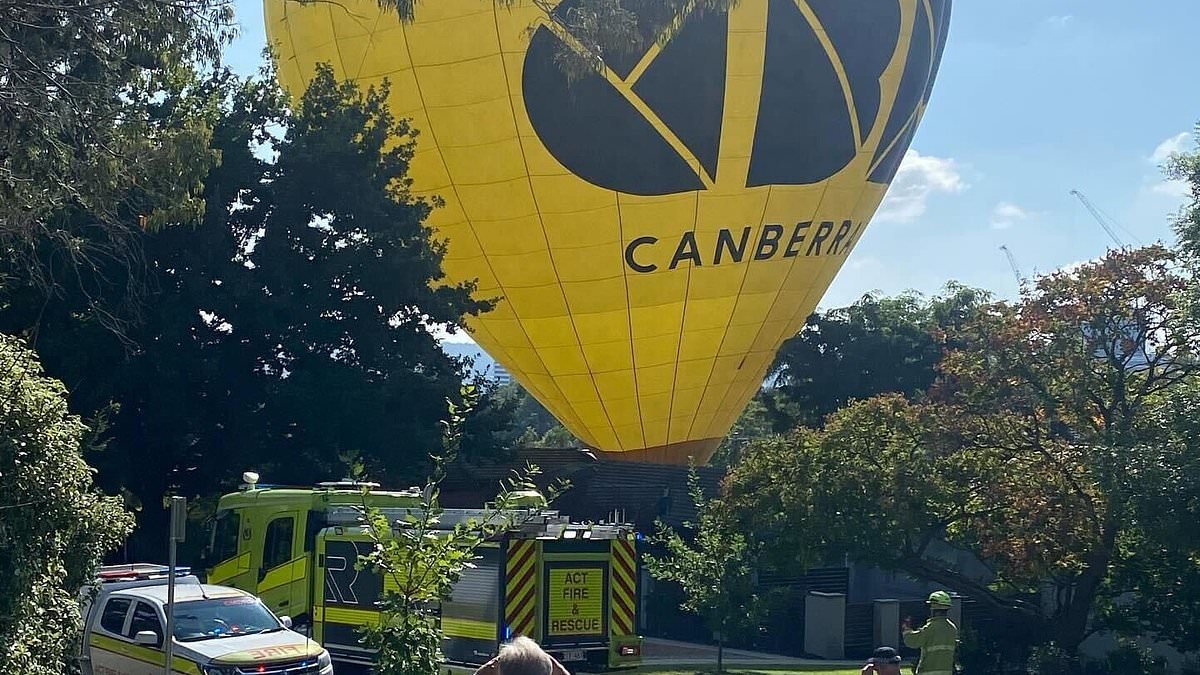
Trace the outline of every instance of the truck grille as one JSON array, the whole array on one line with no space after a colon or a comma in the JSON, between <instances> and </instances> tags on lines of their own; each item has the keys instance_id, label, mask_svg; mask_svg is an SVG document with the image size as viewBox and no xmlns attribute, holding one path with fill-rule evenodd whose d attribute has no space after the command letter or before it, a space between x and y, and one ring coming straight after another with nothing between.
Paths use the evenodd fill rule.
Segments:
<instances>
[{"instance_id":1,"label":"truck grille","mask_svg":"<svg viewBox=\"0 0 1200 675\"><path fill-rule=\"evenodd\" d=\"M320 669L317 657L296 661L239 667L237 671L243 675L319 675Z\"/></svg>"}]
</instances>

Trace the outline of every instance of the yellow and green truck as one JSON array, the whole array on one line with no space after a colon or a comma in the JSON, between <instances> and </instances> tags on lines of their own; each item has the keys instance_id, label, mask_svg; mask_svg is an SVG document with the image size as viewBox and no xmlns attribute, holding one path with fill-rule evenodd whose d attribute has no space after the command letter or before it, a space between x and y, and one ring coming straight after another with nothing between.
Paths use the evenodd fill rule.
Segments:
<instances>
[{"instance_id":1,"label":"yellow and green truck","mask_svg":"<svg viewBox=\"0 0 1200 675\"><path fill-rule=\"evenodd\" d=\"M532 638L572 670L612 670L636 667L641 661L642 640L638 633L638 534L628 525L578 523L548 508L542 496L532 491L505 521L515 525L481 545L474 566L464 570L449 599L441 604L440 616L447 666L477 666L489 661L505 640L521 635ZM370 540L360 521L363 500L396 522L422 506L420 490L384 491L373 489L364 494L361 484L345 481L308 488L264 486L251 482L220 499L206 555L209 564L208 581L253 592L273 611L293 617L295 625L321 643L338 662L370 665L374 655L359 642L361 628L379 620L378 602L388 589L384 578L358 566L358 558L371 550ZM445 509L439 527L481 521L486 512L473 509Z\"/></svg>"}]
</instances>

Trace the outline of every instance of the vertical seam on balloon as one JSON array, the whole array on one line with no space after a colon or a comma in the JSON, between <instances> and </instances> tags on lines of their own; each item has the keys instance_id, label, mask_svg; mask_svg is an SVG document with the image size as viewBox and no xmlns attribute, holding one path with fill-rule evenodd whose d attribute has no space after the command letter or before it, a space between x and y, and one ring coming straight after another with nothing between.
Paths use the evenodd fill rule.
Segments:
<instances>
[{"instance_id":1,"label":"vertical seam on balloon","mask_svg":"<svg viewBox=\"0 0 1200 675\"><path fill-rule=\"evenodd\" d=\"M688 437L692 437L696 420L699 416L699 409L708 393L711 382L712 375L720 358L722 349L738 306L750 268L753 263L753 256L746 264L744 272L734 299L734 304L730 311L722 337L714 356L713 364L707 377L700 403L697 407L697 412L689 426ZM759 226L761 230L770 201L773 186L768 185L762 211L759 220ZM723 395L720 402L724 401Z\"/></svg>"},{"instance_id":2,"label":"vertical seam on balloon","mask_svg":"<svg viewBox=\"0 0 1200 675\"><path fill-rule=\"evenodd\" d=\"M642 445L645 445L645 432L638 381L637 359L636 354L632 316L633 308L628 281L628 270L626 266L622 266L622 277L625 290L627 327L629 334L629 344L631 359L631 372L633 379L633 388L634 400L637 406L639 425L641 429ZM621 207L621 192L613 191L615 197L618 221L619 234L623 247L625 243L623 223L623 214ZM617 439L618 445L623 445L614 426L613 432Z\"/></svg>"},{"instance_id":3,"label":"vertical seam on balloon","mask_svg":"<svg viewBox=\"0 0 1200 675\"><path fill-rule=\"evenodd\" d=\"M667 429L665 445L672 445L671 436L674 417L673 413L675 397L678 383L680 356L683 336L687 318L687 311L690 294L691 273L695 265L689 261L678 335L672 380L671 395L667 413ZM693 226L691 230L694 238L698 225L700 206L700 191L695 191L695 207L693 219Z\"/></svg>"},{"instance_id":4,"label":"vertical seam on balloon","mask_svg":"<svg viewBox=\"0 0 1200 675\"><path fill-rule=\"evenodd\" d=\"M734 315L738 306L753 257L747 263L730 311L722 336L714 353L710 370L701 393L701 397L688 428L687 438L692 439L695 433L695 423L700 414L700 409L708 396L713 374L715 370ZM762 50L762 76L765 80L766 56L766 37L770 19L770 4L762 8L763 15L761 24L762 38L760 46ZM759 221L760 229L770 202L772 187L768 184ZM733 61L727 53L725 94L727 104L730 90L729 85L729 70ZM731 36L726 46L727 51L733 49L732 31L736 23L731 11L729 29ZM750 140L750 150L747 159L747 170L753 155L753 136L757 134L757 116L756 114L755 131ZM744 188L746 184L746 175L739 175L736 182ZM758 109L761 113L761 93L764 82L760 81ZM723 136L720 151L726 150ZM743 11L748 13L747 5L743 4ZM722 136L728 129L722 128ZM719 151L719 157L723 154Z\"/></svg>"},{"instance_id":5,"label":"vertical seam on balloon","mask_svg":"<svg viewBox=\"0 0 1200 675\"><path fill-rule=\"evenodd\" d=\"M822 47L833 68L841 86L857 148L861 149L865 141L858 119L857 109L848 75L837 51L819 18L808 4L807 0L793 0L795 4L811 28L818 42Z\"/></svg>"},{"instance_id":6,"label":"vertical seam on balloon","mask_svg":"<svg viewBox=\"0 0 1200 675\"><path fill-rule=\"evenodd\" d=\"M528 162L517 121L517 114L511 95L512 89L506 62L504 58L504 49L498 24L497 10L493 9L493 17L498 50L509 101L513 133L519 147L530 197L536 211L546 250L566 312L567 318L570 323L580 355L588 371L588 376L610 427L613 427L612 417L601 395L571 311L571 307L557 269L557 264L549 240L545 224L530 175ZM583 422L583 418L576 409L575 413L581 427L588 427ZM563 399L567 406L574 410L574 407L564 394ZM553 382L554 377L547 372ZM554 387L558 388L556 380Z\"/></svg>"},{"instance_id":7,"label":"vertical seam on balloon","mask_svg":"<svg viewBox=\"0 0 1200 675\"><path fill-rule=\"evenodd\" d=\"M374 37L380 22L384 16L384 12L378 12L373 25L367 37L367 44L359 63L355 71L354 78L356 82L361 76L361 72L367 58L368 54L372 48L374 43Z\"/></svg>"},{"instance_id":8,"label":"vertical seam on balloon","mask_svg":"<svg viewBox=\"0 0 1200 675\"><path fill-rule=\"evenodd\" d=\"M338 37L332 13L332 6L327 4L328 17L330 28L330 32L332 36L335 49L338 55L338 59L341 64L341 70L349 77L350 70L347 67L347 63L341 49L341 41ZM353 79L357 80L357 76Z\"/></svg>"},{"instance_id":9,"label":"vertical seam on balloon","mask_svg":"<svg viewBox=\"0 0 1200 675\"><path fill-rule=\"evenodd\" d=\"M308 88L309 83L299 65L298 59L296 55L297 50L296 43L292 30L290 18L288 15L288 4L286 1L282 3L283 7L283 16L282 20L286 27L293 55L292 59L297 70L297 74L304 85L304 92L300 92L295 98L295 102L299 102Z\"/></svg>"},{"instance_id":10,"label":"vertical seam on balloon","mask_svg":"<svg viewBox=\"0 0 1200 675\"><path fill-rule=\"evenodd\" d=\"M418 70L412 57L411 50L407 34L407 27L401 22L401 31L404 36L405 52L412 70L414 81L422 108L424 109L425 103ZM532 351L542 365L548 378L557 390L565 402L566 398L554 378L550 376L549 371L529 336L514 307L513 313ZM453 192L461 210L464 218L480 250L484 251L483 247L475 230L474 224L467 211L455 184L451 178L450 188ZM428 132L438 150L438 157L449 177L450 172L437 141L437 134L433 127L432 118L427 115ZM504 285L496 274L485 251L483 258L502 293L507 296ZM503 57L501 51L501 62L503 65Z\"/></svg>"},{"instance_id":11,"label":"vertical seam on balloon","mask_svg":"<svg viewBox=\"0 0 1200 675\"><path fill-rule=\"evenodd\" d=\"M868 219L861 222L856 231L853 241L845 253L842 264L848 260L850 254L860 241L871 219ZM804 306L812 292L813 287L810 287L802 301L797 306L796 310L788 321L787 325L793 325L797 320L801 312L800 308ZM823 276L827 267L835 258L831 257L827 257L824 263L822 263L818 277ZM866 188L864 185L863 191L865 194Z\"/></svg>"},{"instance_id":12,"label":"vertical seam on balloon","mask_svg":"<svg viewBox=\"0 0 1200 675\"><path fill-rule=\"evenodd\" d=\"M757 330L753 339L749 344L749 349L753 350L755 344L761 335L764 327L776 304L783 288L787 283L798 261L803 256L793 256L788 266L787 271L775 292L771 304ZM821 212L821 206L832 182L831 180L827 180L823 185L821 189L821 194L816 203L816 207L812 210L814 219L816 214ZM812 286L810 286L803 299L800 306L803 306L812 292ZM731 390L727 390L726 396L727 396ZM766 211L764 208L764 221ZM852 111L848 114L855 114Z\"/></svg>"}]
</instances>

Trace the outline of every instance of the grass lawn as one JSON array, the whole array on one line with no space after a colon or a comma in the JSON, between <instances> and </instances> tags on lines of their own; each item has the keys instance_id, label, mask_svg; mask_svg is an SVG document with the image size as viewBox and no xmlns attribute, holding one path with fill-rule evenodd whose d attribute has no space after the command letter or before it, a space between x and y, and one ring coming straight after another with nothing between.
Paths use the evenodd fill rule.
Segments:
<instances>
[{"instance_id":1,"label":"grass lawn","mask_svg":"<svg viewBox=\"0 0 1200 675\"><path fill-rule=\"evenodd\" d=\"M860 669L848 669L831 667L827 668L816 667L812 669L801 670L775 669L757 669L727 668L724 675L859 675ZM650 675L714 675L715 669L707 669L703 670L689 669L656 670L652 668L641 668L634 672Z\"/></svg>"}]
</instances>

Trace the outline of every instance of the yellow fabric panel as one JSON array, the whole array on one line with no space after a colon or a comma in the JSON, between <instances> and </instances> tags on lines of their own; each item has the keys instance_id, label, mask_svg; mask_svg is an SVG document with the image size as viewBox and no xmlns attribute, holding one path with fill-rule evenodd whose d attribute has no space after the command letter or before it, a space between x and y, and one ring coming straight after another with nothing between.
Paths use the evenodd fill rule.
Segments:
<instances>
[{"instance_id":1,"label":"yellow fabric panel","mask_svg":"<svg viewBox=\"0 0 1200 675\"><path fill-rule=\"evenodd\" d=\"M688 106L714 109L721 122L709 149L641 83L656 80L655 65L671 59L672 44L653 44L628 77L611 65L587 85L599 88L649 133L701 187L609 186L643 169L635 159L616 167L592 166L564 149L540 111L567 101L537 99L530 88L542 86L535 40L559 40L533 0L518 0L508 9L490 0L446 0L418 4L415 22L404 24L370 0L318 3L265 0L268 35L277 52L279 79L294 93L302 90L321 61L366 86L389 82L391 108L420 131L411 170L414 194L444 200L428 222L449 245L444 267L449 281L477 281L478 297L498 302L494 310L467 323L476 340L574 432L597 449L636 460L685 462L690 454L705 461L761 383L779 345L802 325L863 234L925 109L929 78L941 49L951 0L897 0L895 16L856 31L824 23L830 2L744 0L723 20L725 46L722 101L689 99ZM799 99L801 107L822 105L849 125L852 147L823 178L755 183L755 163L764 122L762 106L781 99L767 96L768 32L788 15L811 31L808 38L811 72L828 72L832 100ZM848 49L877 51L879 72L859 73L863 59L843 59ZM876 0L843 0L862 5L839 20L878 12ZM655 169L639 180L653 182L672 169ZM824 151L794 152L798 164ZM586 144L591 130L571 128ZM878 102L870 111L860 105L877 94ZM807 124L800 109L792 129Z\"/></svg>"}]
</instances>

